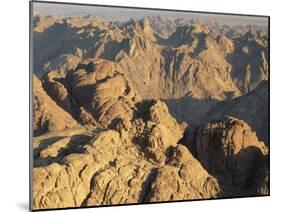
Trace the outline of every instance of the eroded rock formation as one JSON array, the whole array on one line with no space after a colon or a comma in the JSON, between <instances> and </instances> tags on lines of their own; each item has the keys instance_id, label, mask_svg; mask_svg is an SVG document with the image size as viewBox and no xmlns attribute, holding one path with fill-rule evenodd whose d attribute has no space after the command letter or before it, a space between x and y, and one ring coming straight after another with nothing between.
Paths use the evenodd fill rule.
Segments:
<instances>
[{"instance_id":1,"label":"eroded rock formation","mask_svg":"<svg viewBox=\"0 0 281 212\"><path fill-rule=\"evenodd\" d=\"M264 169L268 155L268 149L263 142L259 141L255 133L248 124L243 121L233 117L228 117L223 120L211 122L197 127L189 128L186 132L185 138L182 141L190 150L196 158L200 161L204 168L218 179L222 186L224 195L226 196L239 195L247 195L256 194L257 190L263 190L263 186L267 183L267 179L259 179L261 182L254 182L255 176L260 175L265 176L267 171ZM261 191L262 194L267 192Z\"/></svg>"},{"instance_id":2,"label":"eroded rock formation","mask_svg":"<svg viewBox=\"0 0 281 212\"><path fill-rule=\"evenodd\" d=\"M267 35L265 31L254 30L250 27L238 28L178 20L170 20L171 26L158 24L166 22L161 17L130 21L123 23L112 23L93 18L38 17L34 22L35 62L35 74L41 78L33 76L33 128L34 132L33 145L34 164L33 173L33 208L40 209L151 202L256 195L268 195L269 189L268 156L268 74Z\"/></svg>"},{"instance_id":3,"label":"eroded rock formation","mask_svg":"<svg viewBox=\"0 0 281 212\"><path fill-rule=\"evenodd\" d=\"M77 126L78 124L75 119L72 118L71 115L58 106L46 93L42 87L41 81L35 76L33 76L33 96L32 100L33 114L33 130L35 136L41 134L45 132L60 131L68 128L72 128Z\"/></svg>"}]
</instances>

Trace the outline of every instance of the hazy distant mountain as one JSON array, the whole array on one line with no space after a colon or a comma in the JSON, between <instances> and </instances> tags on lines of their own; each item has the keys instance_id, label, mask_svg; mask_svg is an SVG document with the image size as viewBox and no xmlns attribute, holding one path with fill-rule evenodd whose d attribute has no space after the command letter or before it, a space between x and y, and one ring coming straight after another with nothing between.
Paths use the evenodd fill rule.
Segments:
<instances>
[{"instance_id":1,"label":"hazy distant mountain","mask_svg":"<svg viewBox=\"0 0 281 212\"><path fill-rule=\"evenodd\" d=\"M232 27L238 25L242 26L251 25L255 25L265 27L267 27L267 18L265 17L252 16L238 15L232 15L216 14L192 12L179 11L179 12L174 11L147 9L141 9L129 8L115 7L94 5L90 6L81 5L75 4L58 4L42 2L37 2L33 5L34 15L51 16L74 17L80 18L89 16L96 17L108 21L127 21L130 19L139 20L151 16L159 16L166 17L171 20L172 19L198 20L202 22L206 21L215 23L224 24L228 25Z\"/></svg>"}]
</instances>

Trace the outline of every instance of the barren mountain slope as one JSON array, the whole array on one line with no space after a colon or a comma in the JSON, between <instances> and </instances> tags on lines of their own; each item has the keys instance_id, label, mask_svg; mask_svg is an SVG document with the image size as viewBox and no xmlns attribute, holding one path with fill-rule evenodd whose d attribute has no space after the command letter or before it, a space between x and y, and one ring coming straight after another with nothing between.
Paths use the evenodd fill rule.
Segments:
<instances>
[{"instance_id":1,"label":"barren mountain slope","mask_svg":"<svg viewBox=\"0 0 281 212\"><path fill-rule=\"evenodd\" d=\"M259 84L257 88L251 92L243 96L235 98L236 99L221 102L216 105L205 115L204 119L207 120L214 119L218 120L228 115L236 117L246 121L257 133L258 137L268 145L269 117L268 111L269 109L269 99L268 92L269 86L268 81L264 81Z\"/></svg>"},{"instance_id":2,"label":"barren mountain slope","mask_svg":"<svg viewBox=\"0 0 281 212\"><path fill-rule=\"evenodd\" d=\"M183 135L186 124L178 124L174 118L170 116L166 105L160 101L151 101L147 107L146 113L142 112L140 117L131 120L128 127L123 127L123 122L119 122L114 130L103 129L94 127L86 128L79 128L69 131L65 130L54 134L46 134L34 138L35 167L33 171L33 192L34 196L33 205L35 209L44 208L71 207L127 203L133 203L151 201L163 201L178 200L184 198L194 199L218 197L220 189L216 179L209 175L191 154L186 147L177 144ZM172 181L164 189L159 183L164 176L172 173L173 177ZM122 114L122 109L116 112ZM186 164L195 164L190 167ZM113 100L114 97L107 97Z\"/></svg>"},{"instance_id":3,"label":"barren mountain slope","mask_svg":"<svg viewBox=\"0 0 281 212\"><path fill-rule=\"evenodd\" d=\"M215 31L207 24L194 23L177 27L174 32L167 38L162 38L151 28L150 23L151 18L138 21L131 21L120 26L109 22L105 22L96 19L68 18L58 20L54 19L54 23L43 31L35 31L35 52L38 57L36 61L37 75L41 76L45 71L56 70L63 74L68 70L75 68L80 60L93 57L108 59L119 63L127 73L128 77L142 98L178 98L187 95L191 95L196 98L202 99L210 97L217 99L226 99L230 94L236 96L254 89L260 82L268 77L267 58L267 32L249 32L239 37L227 37L223 32ZM51 39L55 32L57 40ZM41 26L38 21L35 29Z\"/></svg>"},{"instance_id":4,"label":"barren mountain slope","mask_svg":"<svg viewBox=\"0 0 281 212\"><path fill-rule=\"evenodd\" d=\"M46 93L43 89L40 80L35 76L33 76L33 96L32 100L33 114L33 130L35 136L43 133L55 131L60 131L69 128L77 127L78 125L75 119L56 104Z\"/></svg>"},{"instance_id":5,"label":"barren mountain slope","mask_svg":"<svg viewBox=\"0 0 281 212\"><path fill-rule=\"evenodd\" d=\"M201 199L269 194L268 145L268 76L267 33L250 27L249 33L246 26L240 30L208 23L188 22L181 20L173 20L171 30L160 17L117 23L103 21L96 18L77 18L43 17L37 16L34 25L34 53L36 57L33 81L33 128L34 132L33 145L33 208L40 209L149 202Z\"/></svg>"},{"instance_id":6,"label":"barren mountain slope","mask_svg":"<svg viewBox=\"0 0 281 212\"><path fill-rule=\"evenodd\" d=\"M33 138L34 155L33 182L33 205L36 209L116 204L158 201L166 201L190 199L214 198L224 196L246 194L267 194L267 165L266 160L267 148L256 138L254 133L245 122L235 119L230 119L221 123L222 131L218 131L218 136L212 137L205 134L205 130L199 131L200 127L193 133L194 128L185 123L180 124L171 116L165 103L159 100L141 100L128 81L119 66L111 62L99 59L90 59L80 64L64 78L57 78L50 75L44 81L46 87L56 87L59 95L52 95L61 106L68 108L63 99L75 99L76 103L71 106L85 107L89 115L97 121L99 127L92 125L77 126L71 129L47 133ZM228 135L230 131L235 131L235 136L229 135L231 140L227 141L226 152L233 143L234 151L230 158L225 158L229 153L222 153L221 147L217 145L212 147L212 141L224 146L224 134ZM210 153L201 155L202 149L194 150L194 140L202 140L203 148L208 147ZM240 173L240 169L245 179L235 181L235 184L229 183L229 179L236 178L232 172ZM256 182L252 183L249 190L248 182L254 174L251 170L257 170L260 175ZM218 160L213 161L214 166L208 167L208 157L214 157L208 154L214 154ZM53 101L40 86L40 98L44 94L52 106ZM226 176L231 176L232 178L221 177L216 167L222 168ZM67 114L62 108L54 103L61 111L54 111L55 115ZM257 148L261 153L247 153L249 148ZM242 164L242 168L231 165L233 160ZM35 88L42 83L36 78ZM226 165L222 167L219 163L225 160ZM69 98L59 98L67 94ZM253 162L263 160L262 164ZM215 125L209 125L216 130ZM61 120L68 120L63 116ZM249 139L242 139L247 135Z\"/></svg>"},{"instance_id":7,"label":"barren mountain slope","mask_svg":"<svg viewBox=\"0 0 281 212\"><path fill-rule=\"evenodd\" d=\"M227 117L222 120L210 122L196 127L189 127L186 131L181 143L187 146L192 153L209 173L216 177L221 187L224 196L241 196L263 194L268 194L268 149L263 142L259 141L256 134L246 122L233 117Z\"/></svg>"},{"instance_id":8,"label":"barren mountain slope","mask_svg":"<svg viewBox=\"0 0 281 212\"><path fill-rule=\"evenodd\" d=\"M190 124L195 125L206 122L210 120L220 120L228 115L236 117L245 121L254 129L257 133L258 138L268 144L268 137L269 125L268 127L269 117L268 109L269 101L269 95L268 91L269 87L268 81L264 80L257 87L257 88L250 92L244 95L231 99L220 101L210 98L202 100L199 100L190 96L177 99L169 99L165 101L169 108L173 116L179 121L186 121Z\"/></svg>"}]
</instances>

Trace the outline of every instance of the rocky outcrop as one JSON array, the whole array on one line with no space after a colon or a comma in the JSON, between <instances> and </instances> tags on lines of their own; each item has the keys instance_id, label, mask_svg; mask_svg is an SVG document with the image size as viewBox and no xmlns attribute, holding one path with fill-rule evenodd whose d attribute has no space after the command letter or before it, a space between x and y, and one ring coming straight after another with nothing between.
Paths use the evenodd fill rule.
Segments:
<instances>
[{"instance_id":1,"label":"rocky outcrop","mask_svg":"<svg viewBox=\"0 0 281 212\"><path fill-rule=\"evenodd\" d=\"M109 59L113 57L112 55L119 53L113 48L123 46L123 41L125 38L117 27L112 25L109 23L93 18L86 19L82 18L68 17L70 18L64 18L52 24L46 24L46 27L44 26L45 22L37 22L33 35L34 39L34 55L36 55L36 59L34 62L35 73L38 77L42 77L47 72L53 70L57 71L61 74L64 75L70 70L75 68L79 62L86 58L91 58L93 57ZM38 32L36 28L44 28L43 32ZM52 39L54 34L56 35L56 39Z\"/></svg>"},{"instance_id":2,"label":"rocky outcrop","mask_svg":"<svg viewBox=\"0 0 281 212\"><path fill-rule=\"evenodd\" d=\"M121 204L143 202L177 200L184 198L193 199L218 197L220 190L218 183L200 164L184 146L178 144L187 125L178 123L169 113L168 109L164 102L158 100L152 102L147 108L147 116L143 112L138 119L132 121L131 128L127 129L123 127L117 126L118 132L114 130L102 130L91 127L88 129L84 127L79 129L46 134L34 139L34 149L33 192L34 198L33 205L35 209L88 206L98 205ZM165 190L161 182L170 175L169 190ZM138 138L144 143L133 143ZM143 123L139 129L137 122Z\"/></svg>"},{"instance_id":3,"label":"rocky outcrop","mask_svg":"<svg viewBox=\"0 0 281 212\"><path fill-rule=\"evenodd\" d=\"M94 138L83 145L79 144L82 149L82 153L71 152L67 155L64 155L63 160L58 163L52 163L45 167L33 168L33 205L35 209L44 208L50 208L71 207L80 206L87 196L90 191L92 178L94 173L105 166L117 156L118 148L122 144L119 136L117 132L109 131L108 132L94 133ZM47 146L47 148L41 150L37 160L42 160L48 155L42 156L42 151L46 152L51 147ZM46 138L40 141L40 145L44 145ZM66 143L60 147L64 148L68 145ZM61 142L61 139L54 142L54 143ZM48 157L55 157L51 153ZM75 140L72 145L76 145ZM67 139L68 137L62 138Z\"/></svg>"},{"instance_id":4,"label":"rocky outcrop","mask_svg":"<svg viewBox=\"0 0 281 212\"><path fill-rule=\"evenodd\" d=\"M187 126L188 125L184 122L180 124L179 125L175 118L170 115L167 105L163 102L159 100L157 100L152 106L149 110L150 114L150 120L155 123L157 124L166 126L168 130L172 133L175 140L179 140L182 136L184 131Z\"/></svg>"},{"instance_id":5,"label":"rocky outcrop","mask_svg":"<svg viewBox=\"0 0 281 212\"><path fill-rule=\"evenodd\" d=\"M163 164L151 159L141 148L130 140L123 139L122 134L114 130L106 130L81 128L76 130L58 132L54 134L46 134L40 137L35 138L34 143L34 154L35 168L33 168L33 209L74 207L98 205L105 205L175 200L186 198L190 199L209 198L218 197L220 190L217 180L207 173L200 164L184 146L175 144L166 156ZM160 182L167 182L168 188ZM166 180L167 176L169 176L169 181ZM166 131L167 134L172 132Z\"/></svg>"},{"instance_id":6,"label":"rocky outcrop","mask_svg":"<svg viewBox=\"0 0 281 212\"><path fill-rule=\"evenodd\" d=\"M78 102L78 104L83 106L98 122L101 126L105 127L114 128L120 119L128 128L131 122L135 109L135 104L139 101L139 97L135 92L130 83L119 67L114 63L107 61L94 59L81 62L75 70L67 75L67 80L71 87L71 91L74 97Z\"/></svg>"},{"instance_id":7,"label":"rocky outcrop","mask_svg":"<svg viewBox=\"0 0 281 212\"><path fill-rule=\"evenodd\" d=\"M62 108L74 117L76 116L77 110L76 112L77 104L75 100L69 93L69 89L64 78L55 71L50 71L44 76L43 81L43 86L45 90L52 99Z\"/></svg>"},{"instance_id":8,"label":"rocky outcrop","mask_svg":"<svg viewBox=\"0 0 281 212\"><path fill-rule=\"evenodd\" d=\"M210 175L192 155L184 145L178 144L173 150L168 161L167 165L163 166L157 170L156 176L154 181L151 186L151 190L149 196L149 201L171 201L187 199L198 199L213 198L218 197L220 192L220 188L218 183L216 179Z\"/></svg>"},{"instance_id":9,"label":"rocky outcrop","mask_svg":"<svg viewBox=\"0 0 281 212\"><path fill-rule=\"evenodd\" d=\"M165 103L159 100L154 100L148 103L141 101L136 104L132 119L122 119L110 131L107 127L101 129L89 124L79 128L46 133L33 139L34 153L33 184L33 209L73 207L166 201L189 199L205 199L237 195L268 195L268 176L267 157L268 151L262 142L259 142L255 134L245 122L234 118L230 118L194 128L184 123L180 124L171 116ZM71 89L79 88L85 84L89 90L92 86L91 82L95 85L92 94L96 96L97 88L116 76L120 76L119 81L122 82L124 76L119 73L96 80L97 72L90 72L88 68L99 67L88 64L82 72L86 75L91 74L91 77L79 74L77 78L70 72L66 83L73 82ZM95 102L101 101L103 97L114 98L114 92L108 94L104 93ZM123 83L119 83L120 89L113 89L123 94L122 89ZM115 83L110 83L113 88ZM111 70L108 68L100 70ZM83 97L77 101L82 101ZM85 100L89 99L86 95ZM126 121L130 124L125 125Z\"/></svg>"},{"instance_id":10,"label":"rocky outcrop","mask_svg":"<svg viewBox=\"0 0 281 212\"><path fill-rule=\"evenodd\" d=\"M221 121L214 121L198 127L188 129L182 143L186 145L191 151L195 157L199 160L205 169L217 178L223 187L224 191L223 196L244 195L252 195L257 193L251 193L257 185L253 184L253 179L260 170L264 171L264 162L262 163L268 155L268 150L264 143L258 140L255 132L250 128L248 124L241 120L232 117L228 117Z\"/></svg>"},{"instance_id":11,"label":"rocky outcrop","mask_svg":"<svg viewBox=\"0 0 281 212\"><path fill-rule=\"evenodd\" d=\"M51 60L44 64L43 69L44 69L46 73L51 72L56 72L61 76L65 76L68 71L76 68L76 67L81 61L83 57L83 51L79 48L75 48L72 53L59 55L59 56Z\"/></svg>"},{"instance_id":12,"label":"rocky outcrop","mask_svg":"<svg viewBox=\"0 0 281 212\"><path fill-rule=\"evenodd\" d=\"M149 121L153 122L152 123L149 129L148 138L146 143L147 149L157 157L157 154L165 153L165 152L169 147L173 147L177 145L178 141L182 138L184 131L187 126L187 123L178 124L176 120L170 115L167 107L165 103L158 100L150 107L149 111L150 117Z\"/></svg>"},{"instance_id":13,"label":"rocky outcrop","mask_svg":"<svg viewBox=\"0 0 281 212\"><path fill-rule=\"evenodd\" d=\"M269 126L269 113L268 115L269 109L269 83L265 80L260 83L255 90L247 94L240 97L234 98L236 99L220 102L215 105L205 114L203 119L207 120L214 119L218 120L228 115L230 116L234 116L247 122L256 132L259 139L263 141L268 146Z\"/></svg>"},{"instance_id":14,"label":"rocky outcrop","mask_svg":"<svg viewBox=\"0 0 281 212\"><path fill-rule=\"evenodd\" d=\"M42 87L41 81L35 76L33 76L33 96L32 100L33 100L32 104L33 110L33 130L35 136L48 132L59 131L69 128L73 128L79 125L76 120L72 118L70 114L66 112L51 99L46 93Z\"/></svg>"},{"instance_id":15,"label":"rocky outcrop","mask_svg":"<svg viewBox=\"0 0 281 212\"><path fill-rule=\"evenodd\" d=\"M179 98L188 94L200 99L211 97L217 99L225 99L228 92L232 92L236 96L241 94L231 77L231 64L229 64L224 55L221 42L218 44L215 36L210 34L210 31L207 26L202 26L198 24L186 26L180 28L167 39L160 39L155 42L155 36L152 36L148 39L144 30L130 38L129 55L119 55L118 61L122 67L126 70L128 76L139 94L144 98ZM205 83L210 77L213 80ZM225 44L226 48L231 48Z\"/></svg>"}]
</instances>

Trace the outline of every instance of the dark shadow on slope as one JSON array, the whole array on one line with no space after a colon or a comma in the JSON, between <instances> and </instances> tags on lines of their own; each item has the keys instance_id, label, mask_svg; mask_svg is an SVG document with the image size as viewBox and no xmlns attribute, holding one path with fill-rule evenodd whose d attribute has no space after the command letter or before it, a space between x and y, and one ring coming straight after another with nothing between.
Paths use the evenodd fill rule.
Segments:
<instances>
[{"instance_id":1,"label":"dark shadow on slope","mask_svg":"<svg viewBox=\"0 0 281 212\"><path fill-rule=\"evenodd\" d=\"M65 78L52 78L52 79L54 82L46 80L47 76L48 75L44 75L43 78L42 82L43 88L50 98L59 106L66 112L70 115L71 115L73 119L78 120L79 118L79 106L76 100L72 95L70 91L70 87L67 82ZM63 100L62 98L61 100L61 93L57 90L56 89L56 83L57 83L62 86L66 89L66 95Z\"/></svg>"},{"instance_id":2,"label":"dark shadow on slope","mask_svg":"<svg viewBox=\"0 0 281 212\"><path fill-rule=\"evenodd\" d=\"M262 63L262 54L264 53L267 62L268 60L268 49L256 41L255 35L247 31L243 36L233 39L236 46L233 52L227 55L226 59L232 66L231 73L232 79L236 80L238 88L245 94L255 89L259 83L263 80L263 72L261 68L263 64Z\"/></svg>"},{"instance_id":3,"label":"dark shadow on slope","mask_svg":"<svg viewBox=\"0 0 281 212\"><path fill-rule=\"evenodd\" d=\"M101 56L101 58L113 61L117 60L116 59L116 57L121 50L122 50L127 53L129 52L130 44L130 40L128 39L124 39L120 42L114 40L107 42L103 53Z\"/></svg>"},{"instance_id":4,"label":"dark shadow on slope","mask_svg":"<svg viewBox=\"0 0 281 212\"><path fill-rule=\"evenodd\" d=\"M64 23L55 23L50 27L43 32L34 32L34 71L37 76L41 77L43 73L43 67L45 63L60 56L60 55L67 54L74 52L77 47L80 48L85 45L86 41L82 41L79 34L76 33L80 30L74 27L72 29L68 24Z\"/></svg>"},{"instance_id":5,"label":"dark shadow on slope","mask_svg":"<svg viewBox=\"0 0 281 212\"><path fill-rule=\"evenodd\" d=\"M40 156L40 152L45 149L52 145L61 139L65 137L61 136L55 136L55 137L44 139L41 141L39 146L35 148L34 148L33 152L34 156L34 159L38 158Z\"/></svg>"},{"instance_id":6,"label":"dark shadow on slope","mask_svg":"<svg viewBox=\"0 0 281 212\"><path fill-rule=\"evenodd\" d=\"M83 54L81 60L84 58L90 58L95 56L97 57L114 61L117 54L122 50L128 53L129 43L129 39L124 39L120 42L114 40L110 40L110 36L107 36L107 30L101 29L98 27L94 27L89 25L82 28L78 27L73 27L66 23L55 23L43 32L34 32L34 71L36 75L40 78L44 73L44 65L48 62L53 60L63 55L70 54L74 54L77 49L86 50ZM100 54L99 48L103 48L102 54ZM92 30L95 32L90 36ZM82 33L81 30L85 30Z\"/></svg>"},{"instance_id":7,"label":"dark shadow on slope","mask_svg":"<svg viewBox=\"0 0 281 212\"><path fill-rule=\"evenodd\" d=\"M212 173L212 170L208 170L211 174L217 177L223 189L223 196L228 197L237 196L235 197L262 195L268 195L265 193L260 193L261 186L265 186L262 184L267 184L265 189L269 189L269 185L265 179L268 175L268 161L267 163L268 156L263 155L260 149L254 146L250 146L240 150L236 155L225 157L226 163L225 175L221 175L217 176L216 173Z\"/></svg>"},{"instance_id":8,"label":"dark shadow on slope","mask_svg":"<svg viewBox=\"0 0 281 212\"><path fill-rule=\"evenodd\" d=\"M163 99L163 100L167 105L172 116L176 118L178 122L187 122L188 124L192 124L197 125L201 123L203 118L204 118L208 111L214 107L219 101L214 99L208 98L209 99L200 100L195 98L191 96L187 96L177 99Z\"/></svg>"},{"instance_id":9,"label":"dark shadow on slope","mask_svg":"<svg viewBox=\"0 0 281 212\"><path fill-rule=\"evenodd\" d=\"M161 68L164 69L164 70L166 74L164 79L169 78L174 82L172 83L176 83L178 73L180 69L180 67L182 63L185 58L185 53L181 53L176 49L166 48L161 51L162 58L163 56L163 61L161 61Z\"/></svg>"},{"instance_id":10,"label":"dark shadow on slope","mask_svg":"<svg viewBox=\"0 0 281 212\"><path fill-rule=\"evenodd\" d=\"M268 102L269 104L268 87L269 89L268 81L262 81L255 90L245 95L239 97L233 98L229 92L229 99L221 101L214 99L209 98L200 100L192 97L193 96L188 96L177 99L162 99L167 105L172 116L176 118L178 122L186 122L190 125L198 125L213 120L219 120L229 115L243 120L249 124L254 131L256 131L258 138L268 145L269 131L269 113Z\"/></svg>"},{"instance_id":11,"label":"dark shadow on slope","mask_svg":"<svg viewBox=\"0 0 281 212\"><path fill-rule=\"evenodd\" d=\"M206 34L201 33L197 33L199 34L196 34L196 39L197 37L198 42L195 48L191 54L190 53L191 58L195 58L203 51L207 49L206 44L206 36L207 38Z\"/></svg>"},{"instance_id":12,"label":"dark shadow on slope","mask_svg":"<svg viewBox=\"0 0 281 212\"><path fill-rule=\"evenodd\" d=\"M267 180L268 174L268 155L263 155L260 149L255 146L249 146L240 150L238 153L225 154L219 128L204 131L204 135L210 135L208 140L200 140L201 134L197 134L198 127L189 126L186 131L183 139L178 143L185 145L193 155L209 173L217 179L221 189L222 189L221 196L224 197L232 197L260 195L266 195L267 190L269 189ZM201 154L200 159L197 152L198 146L197 142L209 142L208 146L210 150L205 156Z\"/></svg>"},{"instance_id":13,"label":"dark shadow on slope","mask_svg":"<svg viewBox=\"0 0 281 212\"><path fill-rule=\"evenodd\" d=\"M205 115L201 121L215 120L219 120L228 115L241 119L248 123L251 127L251 128L255 130L259 139L263 141L268 146L269 132L269 97L268 92L269 86L268 81L262 81L257 87L256 89L249 93L245 95L236 98L232 100L228 100L222 101L217 104L209 111Z\"/></svg>"},{"instance_id":14,"label":"dark shadow on slope","mask_svg":"<svg viewBox=\"0 0 281 212\"><path fill-rule=\"evenodd\" d=\"M63 162L63 158L71 154L80 153L84 153L85 151L85 145L89 144L92 137L93 136L87 135L86 135L80 134L82 135L77 135L71 136L70 140L65 146L57 147L58 148L54 151L58 151L55 157L53 157L49 156L44 158L40 156L41 152L48 149L53 147L50 147L63 139L68 137L58 137L50 138L41 141L39 147L35 148L34 151L34 168L39 167L44 167L50 164L55 162L56 163L62 164Z\"/></svg>"},{"instance_id":15,"label":"dark shadow on slope","mask_svg":"<svg viewBox=\"0 0 281 212\"><path fill-rule=\"evenodd\" d=\"M142 182L141 189L138 200L138 203L142 203L149 202L150 197L149 195L151 191L151 187L153 182L154 182L157 172L157 168L152 168L144 181Z\"/></svg>"},{"instance_id":16,"label":"dark shadow on slope","mask_svg":"<svg viewBox=\"0 0 281 212\"><path fill-rule=\"evenodd\" d=\"M133 119L143 119L144 122L148 121L150 118L150 114L149 110L152 105L154 104L155 100L150 99L152 100L147 99L149 100L143 100L140 102L136 103L136 109L133 114Z\"/></svg>"}]
</instances>

